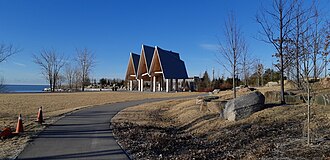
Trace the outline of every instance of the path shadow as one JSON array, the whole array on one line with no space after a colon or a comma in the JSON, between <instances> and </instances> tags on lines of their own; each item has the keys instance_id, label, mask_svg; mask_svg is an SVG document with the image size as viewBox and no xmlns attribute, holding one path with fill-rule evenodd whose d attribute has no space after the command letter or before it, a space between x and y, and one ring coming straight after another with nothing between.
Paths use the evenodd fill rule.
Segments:
<instances>
[{"instance_id":1,"label":"path shadow","mask_svg":"<svg viewBox=\"0 0 330 160\"><path fill-rule=\"evenodd\" d=\"M284 106L282 104L278 103L268 103L264 104L264 109L266 109L275 107Z\"/></svg>"},{"instance_id":2,"label":"path shadow","mask_svg":"<svg viewBox=\"0 0 330 160\"><path fill-rule=\"evenodd\" d=\"M62 159L76 159L80 158L89 159L100 159L100 157L108 156L113 155L122 154L126 154L120 149L117 149L113 150L105 150L95 151L79 153L64 154L60 155L56 155L40 157L26 158L22 158L18 160L45 160Z\"/></svg>"}]
</instances>

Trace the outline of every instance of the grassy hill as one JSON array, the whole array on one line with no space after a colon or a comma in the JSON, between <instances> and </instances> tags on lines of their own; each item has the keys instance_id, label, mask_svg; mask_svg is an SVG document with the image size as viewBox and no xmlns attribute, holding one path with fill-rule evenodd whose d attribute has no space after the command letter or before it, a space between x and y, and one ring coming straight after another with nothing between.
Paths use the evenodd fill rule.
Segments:
<instances>
[{"instance_id":1,"label":"grassy hill","mask_svg":"<svg viewBox=\"0 0 330 160\"><path fill-rule=\"evenodd\" d=\"M118 138L119 143L131 154L133 158L158 159L201 159L254 159L265 158L314 159L323 159L330 158L330 107L314 105L312 107L311 131L312 135L312 145L308 146L306 144L307 140L306 135L307 130L306 121L306 116L307 106L303 104L294 105L274 106L258 112L245 119L233 122L230 122L219 118L219 114L214 110L210 109L204 112L200 111L199 105L195 105L195 100L188 99L186 100L181 100L162 102L128 108L116 115L112 120L114 127L114 132ZM224 99L230 98L230 91L220 93L220 97Z\"/></svg>"}]
</instances>

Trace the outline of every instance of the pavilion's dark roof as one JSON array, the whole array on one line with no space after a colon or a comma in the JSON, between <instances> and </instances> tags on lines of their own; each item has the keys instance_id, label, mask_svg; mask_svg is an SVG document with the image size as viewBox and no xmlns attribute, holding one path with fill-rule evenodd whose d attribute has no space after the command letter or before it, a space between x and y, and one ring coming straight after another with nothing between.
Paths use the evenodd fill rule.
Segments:
<instances>
[{"instance_id":1,"label":"pavilion's dark roof","mask_svg":"<svg viewBox=\"0 0 330 160\"><path fill-rule=\"evenodd\" d=\"M154 53L154 49L156 48L148 46L147 45L143 45L143 49L144 51L147 64L147 66L148 70L151 65L151 63Z\"/></svg>"},{"instance_id":2,"label":"pavilion's dark roof","mask_svg":"<svg viewBox=\"0 0 330 160\"><path fill-rule=\"evenodd\" d=\"M131 53L134 67L135 74L137 74L138 70L137 72L139 63L140 55L133 53Z\"/></svg>"},{"instance_id":3,"label":"pavilion's dark roof","mask_svg":"<svg viewBox=\"0 0 330 160\"><path fill-rule=\"evenodd\" d=\"M163 74L165 79L187 79L188 77L184 61L181 60L178 53L161 49L162 48L157 47L160 62L163 70Z\"/></svg>"}]
</instances>

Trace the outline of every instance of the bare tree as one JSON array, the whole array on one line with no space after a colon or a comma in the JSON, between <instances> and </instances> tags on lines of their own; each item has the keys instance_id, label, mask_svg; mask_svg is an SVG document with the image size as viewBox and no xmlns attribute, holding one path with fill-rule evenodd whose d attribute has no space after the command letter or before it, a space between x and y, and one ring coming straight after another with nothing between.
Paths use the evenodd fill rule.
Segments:
<instances>
[{"instance_id":1,"label":"bare tree","mask_svg":"<svg viewBox=\"0 0 330 160\"><path fill-rule=\"evenodd\" d=\"M3 43L1 43L0 46L0 63L4 61L9 57L20 52L20 49L16 48L11 44L7 45ZM2 77L0 77L0 92L3 91L5 87L4 86L4 78Z\"/></svg>"},{"instance_id":2,"label":"bare tree","mask_svg":"<svg viewBox=\"0 0 330 160\"><path fill-rule=\"evenodd\" d=\"M39 56L38 56L34 54L33 56L34 60L34 64L35 63L40 66L42 70L42 74L45 76L48 81L52 92L54 92L56 87L57 81L58 80L60 71L65 64L65 60L63 55L59 55L56 51L57 50L52 49L48 50L44 49L40 51Z\"/></svg>"},{"instance_id":3,"label":"bare tree","mask_svg":"<svg viewBox=\"0 0 330 160\"><path fill-rule=\"evenodd\" d=\"M313 76L314 80L317 80L323 71L324 67L325 69L326 61L323 61L325 56L321 51L322 46L325 45L325 41L326 37L322 36L326 34L325 27L321 27L324 23L320 15L320 12L317 6L317 4L316 3L313 7L313 17L311 17L312 23L311 21L312 36L313 42L312 40L313 50ZM320 64L319 61L322 60L322 61Z\"/></svg>"},{"instance_id":4,"label":"bare tree","mask_svg":"<svg viewBox=\"0 0 330 160\"><path fill-rule=\"evenodd\" d=\"M4 80L4 79L1 75L0 77L0 93L5 91Z\"/></svg>"},{"instance_id":5,"label":"bare tree","mask_svg":"<svg viewBox=\"0 0 330 160\"><path fill-rule=\"evenodd\" d=\"M295 19L294 22L294 30L292 36L294 40L293 39L294 51L294 56L295 80L298 88L301 88L300 75L300 69L301 49L300 49L302 44L301 43L301 34L306 31L305 30L303 27L304 25L308 20L309 19L307 15L305 14L308 14L309 10L307 8L306 10L302 8L303 3L300 0L299 3L298 1L294 10Z\"/></svg>"},{"instance_id":6,"label":"bare tree","mask_svg":"<svg viewBox=\"0 0 330 160\"><path fill-rule=\"evenodd\" d=\"M327 77L327 65L329 60L328 59L329 52L328 48L329 50L330 40L330 22L327 22L326 26L325 27L325 37L324 46L322 54L324 63L324 76Z\"/></svg>"},{"instance_id":7,"label":"bare tree","mask_svg":"<svg viewBox=\"0 0 330 160\"><path fill-rule=\"evenodd\" d=\"M62 85L65 81L66 77L64 75L60 74L57 76L56 85L56 87L60 89L62 88Z\"/></svg>"},{"instance_id":8,"label":"bare tree","mask_svg":"<svg viewBox=\"0 0 330 160\"><path fill-rule=\"evenodd\" d=\"M312 85L310 82L310 78L308 77L312 76L313 66L314 68L313 61L313 46L311 41L310 43L311 35L308 35L305 31L302 35L302 49L301 47L302 53L302 58L301 65L300 67L302 71L300 73L300 78L302 82L302 88L307 94L305 100L307 103L307 144L310 144L310 117L311 101L312 89Z\"/></svg>"},{"instance_id":9,"label":"bare tree","mask_svg":"<svg viewBox=\"0 0 330 160\"><path fill-rule=\"evenodd\" d=\"M255 67L256 71L255 71L257 75L257 85L259 88L260 84L261 86L265 85L263 83L263 78L264 68L262 63L260 63L260 60L257 60L255 64Z\"/></svg>"},{"instance_id":10,"label":"bare tree","mask_svg":"<svg viewBox=\"0 0 330 160\"><path fill-rule=\"evenodd\" d=\"M237 23L235 17L233 13L231 13L225 24L224 34L225 38L224 42L219 41L219 54L220 52L222 58L218 57L217 58L219 63L223 65L226 70L232 75L233 79L233 97L236 98L236 84L235 79L237 78L238 64L241 56L244 51L246 51L246 43L242 33L240 29L237 25ZM224 58L226 62L225 62L220 59ZM229 68L226 66L230 66Z\"/></svg>"},{"instance_id":11,"label":"bare tree","mask_svg":"<svg viewBox=\"0 0 330 160\"><path fill-rule=\"evenodd\" d=\"M88 79L88 77L95 63L95 59L94 55L91 51L86 48L82 49L76 49L77 54L77 58L76 61L78 62L78 66L81 74L81 79L82 91L84 91L84 88Z\"/></svg>"},{"instance_id":12,"label":"bare tree","mask_svg":"<svg viewBox=\"0 0 330 160\"><path fill-rule=\"evenodd\" d=\"M7 45L2 43L1 45L0 43L0 63L4 61L9 57L21 51L19 50L21 49L16 48L11 44Z\"/></svg>"},{"instance_id":13,"label":"bare tree","mask_svg":"<svg viewBox=\"0 0 330 160\"><path fill-rule=\"evenodd\" d=\"M74 71L73 82L76 92L81 85L82 79L81 75L82 75L79 69L78 68L74 68Z\"/></svg>"},{"instance_id":14,"label":"bare tree","mask_svg":"<svg viewBox=\"0 0 330 160\"><path fill-rule=\"evenodd\" d=\"M243 49L241 61L240 64L241 62L242 77L244 81L244 85L248 85L248 80L250 75L250 71L253 65L254 60L252 60L248 53L246 45L244 49Z\"/></svg>"},{"instance_id":15,"label":"bare tree","mask_svg":"<svg viewBox=\"0 0 330 160\"><path fill-rule=\"evenodd\" d=\"M70 90L72 90L74 81L75 71L75 70L71 64L66 64L65 67L65 76Z\"/></svg>"},{"instance_id":16,"label":"bare tree","mask_svg":"<svg viewBox=\"0 0 330 160\"><path fill-rule=\"evenodd\" d=\"M285 104L284 93L284 45L288 40L290 42L289 35L292 30L292 26L294 6L296 0L273 0L272 9L268 10L264 8L256 15L256 20L260 25L262 29L259 33L266 38L261 39L262 41L273 45L277 52L276 54L279 59L279 66L281 75L280 79L281 85L281 104Z\"/></svg>"},{"instance_id":17,"label":"bare tree","mask_svg":"<svg viewBox=\"0 0 330 160\"><path fill-rule=\"evenodd\" d=\"M314 87L315 77L315 67L318 67L314 64L315 58L315 41L314 37L315 35L315 31L313 27L313 23L315 22L311 21L308 23L306 23L303 27L305 31L301 33L301 37L300 48L301 52L300 67L301 71L300 72L301 90L302 88L307 95L308 96L304 97L304 98L307 103L307 144L309 145L311 141L310 133L311 131L310 126L311 112L312 98L315 98L313 93L315 92Z\"/></svg>"}]
</instances>

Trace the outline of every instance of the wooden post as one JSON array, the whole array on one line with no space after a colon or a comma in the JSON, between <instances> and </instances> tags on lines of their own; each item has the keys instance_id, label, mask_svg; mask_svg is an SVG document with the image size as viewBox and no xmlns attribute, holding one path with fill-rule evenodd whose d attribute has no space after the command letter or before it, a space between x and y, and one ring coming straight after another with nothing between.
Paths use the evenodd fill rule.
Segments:
<instances>
[{"instance_id":1,"label":"wooden post","mask_svg":"<svg viewBox=\"0 0 330 160\"><path fill-rule=\"evenodd\" d=\"M156 92L156 76L153 76L153 92Z\"/></svg>"},{"instance_id":2,"label":"wooden post","mask_svg":"<svg viewBox=\"0 0 330 160\"><path fill-rule=\"evenodd\" d=\"M132 91L133 89L133 81L131 79L129 82L129 90Z\"/></svg>"},{"instance_id":3,"label":"wooden post","mask_svg":"<svg viewBox=\"0 0 330 160\"><path fill-rule=\"evenodd\" d=\"M162 79L160 78L158 85L158 91L162 91L161 88Z\"/></svg>"},{"instance_id":4,"label":"wooden post","mask_svg":"<svg viewBox=\"0 0 330 160\"><path fill-rule=\"evenodd\" d=\"M137 79L138 83L138 91L142 90L139 88L141 88L140 84L141 86L140 79Z\"/></svg>"},{"instance_id":5,"label":"wooden post","mask_svg":"<svg viewBox=\"0 0 330 160\"><path fill-rule=\"evenodd\" d=\"M166 92L169 92L169 79L166 79Z\"/></svg>"},{"instance_id":6,"label":"wooden post","mask_svg":"<svg viewBox=\"0 0 330 160\"><path fill-rule=\"evenodd\" d=\"M144 83L142 78L141 80L141 92L145 91L144 90Z\"/></svg>"}]
</instances>

